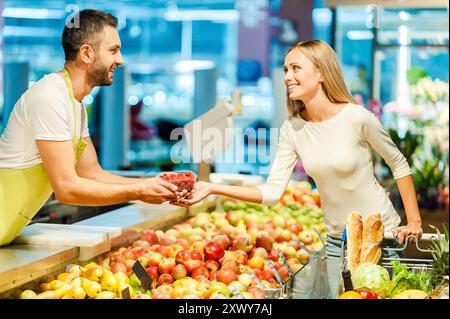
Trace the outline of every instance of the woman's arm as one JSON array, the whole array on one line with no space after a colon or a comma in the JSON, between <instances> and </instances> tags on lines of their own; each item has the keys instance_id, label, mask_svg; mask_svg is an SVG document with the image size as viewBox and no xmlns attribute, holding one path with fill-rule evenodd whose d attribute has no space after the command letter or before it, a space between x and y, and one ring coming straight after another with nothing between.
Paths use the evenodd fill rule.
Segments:
<instances>
[{"instance_id":1,"label":"woman's arm","mask_svg":"<svg viewBox=\"0 0 450 319\"><path fill-rule=\"evenodd\" d=\"M413 181L412 175L408 175L397 180L397 183L404 207L407 220L407 225L398 227L393 230L394 237L398 237L400 243L402 243L407 236L412 235L417 236L415 237L420 238L423 232L421 218L418 206L416 194L414 186Z\"/></svg>"}]
</instances>

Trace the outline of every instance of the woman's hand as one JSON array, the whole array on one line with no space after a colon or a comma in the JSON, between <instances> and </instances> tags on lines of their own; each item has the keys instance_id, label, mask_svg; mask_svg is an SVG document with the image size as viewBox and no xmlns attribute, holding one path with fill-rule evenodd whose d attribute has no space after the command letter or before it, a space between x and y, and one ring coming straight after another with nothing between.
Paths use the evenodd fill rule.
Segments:
<instances>
[{"instance_id":1,"label":"woman's hand","mask_svg":"<svg viewBox=\"0 0 450 319\"><path fill-rule=\"evenodd\" d=\"M175 201L174 201L170 203L177 206L186 207L196 204L208 196L212 193L212 184L205 182L200 181L196 183L192 192L189 197Z\"/></svg>"},{"instance_id":2,"label":"woman's hand","mask_svg":"<svg viewBox=\"0 0 450 319\"><path fill-rule=\"evenodd\" d=\"M413 235L418 239L422 236L423 232L421 225L421 223L409 223L405 226L396 227L393 231L394 238L398 238L398 242L402 245L404 241L408 236ZM415 242L414 238L410 238L409 243L413 243Z\"/></svg>"}]
</instances>

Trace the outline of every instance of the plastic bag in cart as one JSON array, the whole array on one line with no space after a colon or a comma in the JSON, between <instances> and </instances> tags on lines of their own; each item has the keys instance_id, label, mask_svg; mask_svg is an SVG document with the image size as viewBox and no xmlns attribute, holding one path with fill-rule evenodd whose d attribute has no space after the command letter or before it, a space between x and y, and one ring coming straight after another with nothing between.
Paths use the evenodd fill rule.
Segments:
<instances>
[{"instance_id":1,"label":"plastic bag in cart","mask_svg":"<svg viewBox=\"0 0 450 319\"><path fill-rule=\"evenodd\" d=\"M287 298L292 299L330 299L333 297L331 293L328 281L327 268L326 248L324 248L312 255L307 263L286 283L287 287Z\"/></svg>"}]
</instances>

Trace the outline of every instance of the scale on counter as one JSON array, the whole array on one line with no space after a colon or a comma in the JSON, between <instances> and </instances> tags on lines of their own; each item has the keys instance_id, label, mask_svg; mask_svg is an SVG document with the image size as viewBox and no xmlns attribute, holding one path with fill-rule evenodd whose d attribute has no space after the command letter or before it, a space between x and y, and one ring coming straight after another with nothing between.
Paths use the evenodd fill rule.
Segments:
<instances>
[{"instance_id":1,"label":"scale on counter","mask_svg":"<svg viewBox=\"0 0 450 319\"><path fill-rule=\"evenodd\" d=\"M241 101L242 91L235 89L232 94L232 100L231 102L223 98L217 99L215 105L212 109L185 125L184 130L186 142L192 156L194 163L198 163L198 181L209 181L209 175L211 171L211 164L213 160L230 146L233 136L233 116L241 113L242 106Z\"/></svg>"}]
</instances>

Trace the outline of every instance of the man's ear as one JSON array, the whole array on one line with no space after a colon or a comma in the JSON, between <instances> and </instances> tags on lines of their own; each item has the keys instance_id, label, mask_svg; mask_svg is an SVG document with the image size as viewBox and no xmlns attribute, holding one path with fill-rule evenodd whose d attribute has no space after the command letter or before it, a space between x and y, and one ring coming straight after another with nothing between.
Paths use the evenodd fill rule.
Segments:
<instances>
[{"instance_id":1,"label":"man's ear","mask_svg":"<svg viewBox=\"0 0 450 319\"><path fill-rule=\"evenodd\" d=\"M88 64L94 61L94 52L92 48L89 44L83 44L80 48L79 52L81 60L84 62Z\"/></svg>"}]
</instances>

